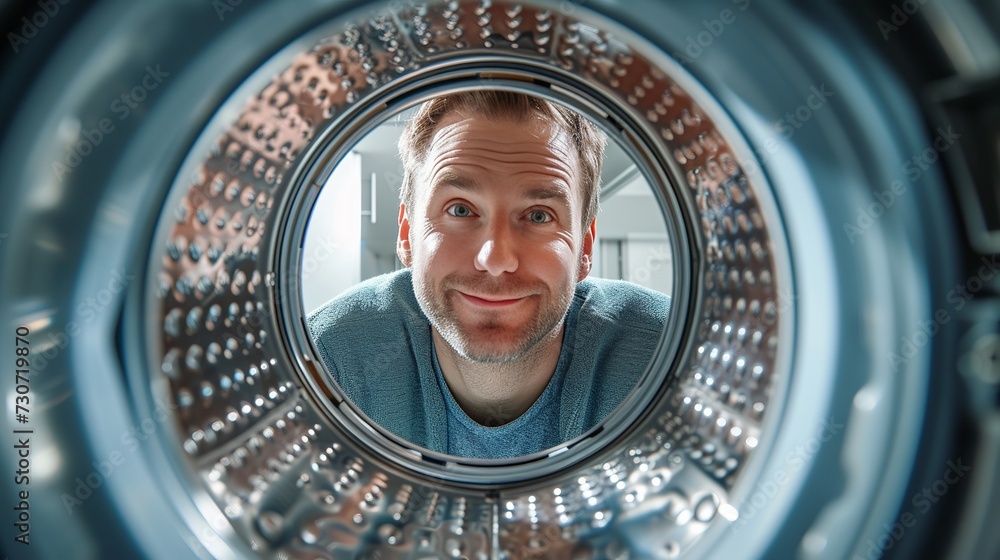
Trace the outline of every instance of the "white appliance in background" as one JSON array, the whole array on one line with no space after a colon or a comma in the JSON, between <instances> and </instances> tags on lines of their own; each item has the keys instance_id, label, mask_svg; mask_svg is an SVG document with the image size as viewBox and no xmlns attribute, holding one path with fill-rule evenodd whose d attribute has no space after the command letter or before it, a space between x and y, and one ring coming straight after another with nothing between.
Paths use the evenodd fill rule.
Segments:
<instances>
[{"instance_id":1,"label":"white appliance in background","mask_svg":"<svg viewBox=\"0 0 1000 560\"><path fill-rule=\"evenodd\" d=\"M361 257L362 181L361 158L356 152L349 152L335 168L319 195L310 218L301 261L302 278L301 282L304 308L310 313L332 298L361 281Z\"/></svg>"},{"instance_id":2,"label":"white appliance in background","mask_svg":"<svg viewBox=\"0 0 1000 560\"><path fill-rule=\"evenodd\" d=\"M605 239L600 240L598 256L595 260L595 269L590 275L610 279L624 280L670 295L673 285L673 259L670 244L665 236L654 234L632 234L625 238Z\"/></svg>"}]
</instances>

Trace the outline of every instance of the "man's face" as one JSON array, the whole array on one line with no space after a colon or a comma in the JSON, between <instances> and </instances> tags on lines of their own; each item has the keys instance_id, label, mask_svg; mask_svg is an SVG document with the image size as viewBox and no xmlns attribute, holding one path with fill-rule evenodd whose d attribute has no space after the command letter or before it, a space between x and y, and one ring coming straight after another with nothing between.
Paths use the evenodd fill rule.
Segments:
<instances>
[{"instance_id":1,"label":"man's face","mask_svg":"<svg viewBox=\"0 0 1000 560\"><path fill-rule=\"evenodd\" d=\"M438 333L461 357L480 362L506 362L527 355L542 340L561 331L563 319L572 299L576 283L589 273L595 230L593 221L586 229L582 224L583 206L578 157L571 139L563 131L536 118L520 124L506 120L494 121L456 112L445 117L432 138L427 156L415 182L414 206L408 214L401 204L399 238L403 264L412 268L414 288L420 306Z\"/></svg>"}]
</instances>

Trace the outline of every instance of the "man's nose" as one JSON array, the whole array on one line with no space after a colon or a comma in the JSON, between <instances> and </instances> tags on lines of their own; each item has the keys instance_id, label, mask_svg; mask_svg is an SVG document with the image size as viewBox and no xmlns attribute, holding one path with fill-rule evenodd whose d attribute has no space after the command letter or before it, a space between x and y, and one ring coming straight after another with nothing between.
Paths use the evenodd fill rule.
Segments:
<instances>
[{"instance_id":1,"label":"man's nose","mask_svg":"<svg viewBox=\"0 0 1000 560\"><path fill-rule=\"evenodd\" d=\"M475 265L477 270L487 272L495 276L516 271L518 264L516 241L508 224L496 224L490 228L475 258Z\"/></svg>"}]
</instances>

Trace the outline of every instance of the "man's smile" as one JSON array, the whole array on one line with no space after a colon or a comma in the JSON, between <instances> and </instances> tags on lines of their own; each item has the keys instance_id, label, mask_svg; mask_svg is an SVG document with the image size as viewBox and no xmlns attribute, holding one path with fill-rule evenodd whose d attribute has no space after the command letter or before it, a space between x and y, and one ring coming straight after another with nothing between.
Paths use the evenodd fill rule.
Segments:
<instances>
[{"instance_id":1,"label":"man's smile","mask_svg":"<svg viewBox=\"0 0 1000 560\"><path fill-rule=\"evenodd\" d=\"M488 308L499 308L512 306L527 299L527 296L515 297L510 297L502 295L489 295L485 294L475 295L460 291L457 291L466 301L476 306Z\"/></svg>"}]
</instances>

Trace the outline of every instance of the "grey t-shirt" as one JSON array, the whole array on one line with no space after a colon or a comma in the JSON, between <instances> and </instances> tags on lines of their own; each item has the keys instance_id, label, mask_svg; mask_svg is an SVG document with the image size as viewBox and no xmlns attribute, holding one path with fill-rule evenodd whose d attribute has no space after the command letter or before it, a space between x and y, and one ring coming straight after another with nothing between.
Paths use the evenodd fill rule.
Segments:
<instances>
[{"instance_id":1,"label":"grey t-shirt","mask_svg":"<svg viewBox=\"0 0 1000 560\"><path fill-rule=\"evenodd\" d=\"M356 406L381 427L410 442L433 451L473 458L504 458L538 452L581 435L603 419L621 403L645 371L660 340L670 305L669 297L627 282L588 278L578 284L567 315L562 350L552 379L540 398L524 415L497 429L477 425L455 403L436 362L429 323L419 307L413 291L411 271L406 269L369 279L327 303L308 317L308 324L319 355L333 377Z\"/></svg>"}]
</instances>

